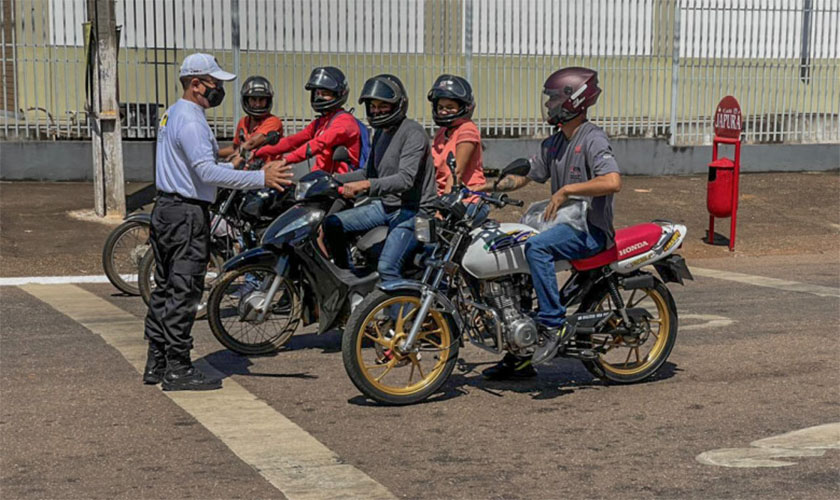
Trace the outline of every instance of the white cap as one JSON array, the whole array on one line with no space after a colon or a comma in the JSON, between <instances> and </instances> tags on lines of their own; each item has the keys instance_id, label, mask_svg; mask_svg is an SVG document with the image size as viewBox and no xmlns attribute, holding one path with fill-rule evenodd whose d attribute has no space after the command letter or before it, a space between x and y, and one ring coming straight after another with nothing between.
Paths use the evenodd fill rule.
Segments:
<instances>
[{"instance_id":1,"label":"white cap","mask_svg":"<svg viewBox=\"0 0 840 500\"><path fill-rule=\"evenodd\" d=\"M230 81L235 79L237 75L222 70L217 61L213 56L203 53L195 53L186 57L183 62L180 69L180 77L189 76L199 76L208 75L218 80L225 81Z\"/></svg>"}]
</instances>

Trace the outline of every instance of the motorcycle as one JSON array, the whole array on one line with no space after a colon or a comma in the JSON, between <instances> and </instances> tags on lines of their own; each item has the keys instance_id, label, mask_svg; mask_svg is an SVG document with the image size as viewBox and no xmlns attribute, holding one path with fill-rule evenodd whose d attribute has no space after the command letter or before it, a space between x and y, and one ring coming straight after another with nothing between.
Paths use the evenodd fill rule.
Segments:
<instances>
[{"instance_id":1,"label":"motorcycle","mask_svg":"<svg viewBox=\"0 0 840 500\"><path fill-rule=\"evenodd\" d=\"M342 353L345 370L356 387L368 398L384 404L401 405L421 402L437 391L449 378L466 337L472 344L498 355L507 352L520 356L532 356L542 348L542 362L559 356L581 360L588 371L602 380L618 383L635 383L653 376L664 364L674 345L678 328L677 309L666 283L693 279L683 258L675 253L686 237L686 226L665 221L656 221L617 230L614 246L589 258L555 263L556 270L571 270L571 275L560 290L563 305L577 310L566 318L573 330L572 338L549 353L548 333L531 317L536 305L529 268L524 251L526 240L539 232L528 225L484 220L478 215L485 204L499 209L508 205L523 206L522 202L508 197L470 191L464 188L438 198L438 208L443 220L417 216L415 236L431 247L422 279L397 281L381 285L356 307L346 325L342 341ZM526 175L529 169L528 160L518 160L502 170L499 180L509 175ZM479 196L480 200L468 209L461 201L467 196ZM648 267L654 267L659 278Z\"/></svg>"},{"instance_id":2,"label":"motorcycle","mask_svg":"<svg viewBox=\"0 0 840 500\"><path fill-rule=\"evenodd\" d=\"M267 354L276 351L286 343L301 323L308 325L317 321L319 335L343 323L353 306L373 290L378 278L375 268L378 253L387 235L387 227L374 228L356 241L351 252L356 272L337 267L325 256L318 243L320 225L329 213L342 209L349 205L338 192L342 184L324 171L314 171L299 179L295 194L296 203L274 220L264 233L260 245L235 256L222 265L222 275L213 286L208 300L207 315L213 334L225 347L242 355ZM349 161L346 148L339 146L332 157L337 161Z\"/></svg>"}]
</instances>

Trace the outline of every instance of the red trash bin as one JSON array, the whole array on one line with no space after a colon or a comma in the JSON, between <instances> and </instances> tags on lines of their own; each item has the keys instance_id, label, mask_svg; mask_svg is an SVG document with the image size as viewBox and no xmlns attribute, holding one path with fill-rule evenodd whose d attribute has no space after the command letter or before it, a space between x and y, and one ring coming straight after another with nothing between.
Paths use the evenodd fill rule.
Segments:
<instances>
[{"instance_id":1,"label":"red trash bin","mask_svg":"<svg viewBox=\"0 0 840 500\"><path fill-rule=\"evenodd\" d=\"M728 158L721 158L709 164L707 198L707 208L710 214L717 218L727 218L731 216L733 211L733 198L735 174L735 162Z\"/></svg>"}]
</instances>

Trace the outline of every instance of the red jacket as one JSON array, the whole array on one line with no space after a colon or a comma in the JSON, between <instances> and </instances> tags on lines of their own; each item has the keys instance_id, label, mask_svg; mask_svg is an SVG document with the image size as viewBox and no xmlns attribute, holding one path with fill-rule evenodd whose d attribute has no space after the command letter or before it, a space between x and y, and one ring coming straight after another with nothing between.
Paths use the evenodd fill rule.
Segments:
<instances>
[{"instance_id":1,"label":"red jacket","mask_svg":"<svg viewBox=\"0 0 840 500\"><path fill-rule=\"evenodd\" d=\"M256 156L268 159L274 159L285 158L287 163L292 164L300 162L314 156L315 162L312 170L323 170L331 174L348 172L344 164L337 165L333 162L332 157L334 148L340 145L347 147L352 162L357 164L361 152L359 127L353 115L343 110L338 110L327 115L321 116L313 121L303 130L293 135L284 137L276 144L263 147L255 152Z\"/></svg>"}]
</instances>

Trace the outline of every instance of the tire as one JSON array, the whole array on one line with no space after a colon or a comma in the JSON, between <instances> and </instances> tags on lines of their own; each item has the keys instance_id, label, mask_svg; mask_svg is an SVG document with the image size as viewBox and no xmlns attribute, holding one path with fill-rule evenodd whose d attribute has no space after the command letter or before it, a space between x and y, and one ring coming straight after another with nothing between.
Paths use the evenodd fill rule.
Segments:
<instances>
[{"instance_id":1,"label":"tire","mask_svg":"<svg viewBox=\"0 0 840 500\"><path fill-rule=\"evenodd\" d=\"M669 357L675 343L678 329L678 319L676 307L672 295L665 284L657 278L652 288L632 291L619 290L628 307L644 307L654 316L648 324L646 331L634 343L625 339L605 334L594 334L577 340L591 341L593 345L601 345L600 339L605 339L611 346L614 341L616 349L626 346L627 358L623 354L613 355L609 353L599 355L597 359L583 362L586 369L595 376L605 381L620 384L638 383L655 375ZM596 311L604 308L606 303L612 303L608 293L605 289L586 311ZM649 343L650 350L643 356L640 349ZM634 304L627 301L632 295ZM621 364L614 361L624 359Z\"/></svg>"},{"instance_id":2,"label":"tire","mask_svg":"<svg viewBox=\"0 0 840 500\"><path fill-rule=\"evenodd\" d=\"M413 404L424 400L434 393L448 380L458 358L459 344L457 328L452 318L436 310L430 310L426 320L432 322L426 334L421 330L419 350L406 355L397 354L394 348L408 333L412 311L416 311L420 303L419 294L408 291L389 293L377 289L363 300L352 313L344 330L342 341L342 356L346 372L355 386L367 397L377 402L389 405L402 405ZM383 317L387 308L400 306L398 317L404 319L393 322ZM424 374L421 364L424 360L433 362ZM391 379L405 379L406 372L408 376L405 383L401 385ZM415 368L418 372L418 382L412 384ZM395 367L399 370L395 377L389 377ZM412 309L405 313L405 304L410 304ZM366 362L365 357L371 358L373 362ZM389 375L388 382L383 380Z\"/></svg>"},{"instance_id":3,"label":"tire","mask_svg":"<svg viewBox=\"0 0 840 500\"><path fill-rule=\"evenodd\" d=\"M149 307L151 295L155 287L154 276L155 260L153 251L150 249L142 258L138 267L138 287L139 293L146 306Z\"/></svg>"},{"instance_id":4,"label":"tire","mask_svg":"<svg viewBox=\"0 0 840 500\"><path fill-rule=\"evenodd\" d=\"M132 275L136 273L141 260L149 248L148 240L150 223L136 220L123 222L110 233L104 244L102 255L102 263L105 274L111 283L122 292L131 295L140 295L139 285L123 279L121 275L128 274Z\"/></svg>"},{"instance_id":5,"label":"tire","mask_svg":"<svg viewBox=\"0 0 840 500\"><path fill-rule=\"evenodd\" d=\"M138 270L138 286L140 295L147 307L149 306L152 292L156 286L154 278L155 266L154 252L150 249L141 260ZM224 262L220 256L215 255L211 255L207 273L205 277L204 290L195 319L203 319L207 313L207 305L209 298L209 294L214 284L219 278L219 271Z\"/></svg>"},{"instance_id":6,"label":"tire","mask_svg":"<svg viewBox=\"0 0 840 500\"><path fill-rule=\"evenodd\" d=\"M243 319L253 313L253 309L249 305L249 300L257 300L254 294L266 291L276 273L272 267L263 265L251 265L223 274L212 287L207 306L207 316L213 334L223 346L234 352L245 355L262 355L275 353L284 345L295 332L302 317L302 310L299 293L293 282L287 278L283 279L275 297L272 310L279 311L270 313L263 322L258 323L253 319ZM270 323L275 326L274 330L266 334L264 326ZM234 330L235 324L240 326Z\"/></svg>"}]
</instances>

